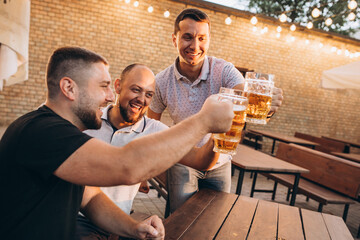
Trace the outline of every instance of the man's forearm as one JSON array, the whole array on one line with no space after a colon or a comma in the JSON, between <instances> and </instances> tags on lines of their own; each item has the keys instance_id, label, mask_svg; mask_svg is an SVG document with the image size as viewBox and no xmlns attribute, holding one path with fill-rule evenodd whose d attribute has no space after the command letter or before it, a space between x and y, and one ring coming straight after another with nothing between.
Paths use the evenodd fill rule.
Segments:
<instances>
[{"instance_id":1,"label":"man's forearm","mask_svg":"<svg viewBox=\"0 0 360 240\"><path fill-rule=\"evenodd\" d=\"M134 229L137 222L115 205L99 188L95 187L89 187L87 186L84 192L84 201L88 200L89 201L82 205L81 212L88 218L97 226L108 232L116 234L125 237L135 237Z\"/></svg>"},{"instance_id":2,"label":"man's forearm","mask_svg":"<svg viewBox=\"0 0 360 240\"><path fill-rule=\"evenodd\" d=\"M200 171L208 170L214 166L218 160L220 154L213 151L214 143L213 139L211 137L206 144L205 144L200 148L195 147L179 162L182 164L191 167Z\"/></svg>"},{"instance_id":3,"label":"man's forearm","mask_svg":"<svg viewBox=\"0 0 360 240\"><path fill-rule=\"evenodd\" d=\"M201 117L197 115L194 115L167 130L135 140L124 147L123 152L127 153L128 158L133 159L137 159L138 168L132 170L132 174L135 179L129 180L133 183L148 179L159 174L167 169L184 157L193 147L197 143L207 134L206 124L202 122Z\"/></svg>"}]
</instances>

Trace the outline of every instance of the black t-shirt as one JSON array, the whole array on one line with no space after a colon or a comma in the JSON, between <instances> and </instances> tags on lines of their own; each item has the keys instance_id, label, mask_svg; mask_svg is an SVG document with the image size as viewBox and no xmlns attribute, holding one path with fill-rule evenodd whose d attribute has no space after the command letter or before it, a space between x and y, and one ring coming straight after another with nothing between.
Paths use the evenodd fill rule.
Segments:
<instances>
[{"instance_id":1,"label":"black t-shirt","mask_svg":"<svg viewBox=\"0 0 360 240\"><path fill-rule=\"evenodd\" d=\"M0 179L1 184L0 209L0 239L71 239L74 233L76 220L82 198L84 187L68 182L56 177L53 173L70 155L91 138L82 132L68 121L59 116L46 106L42 106L38 109L23 116L13 122L5 132L0 142Z\"/></svg>"}]
</instances>

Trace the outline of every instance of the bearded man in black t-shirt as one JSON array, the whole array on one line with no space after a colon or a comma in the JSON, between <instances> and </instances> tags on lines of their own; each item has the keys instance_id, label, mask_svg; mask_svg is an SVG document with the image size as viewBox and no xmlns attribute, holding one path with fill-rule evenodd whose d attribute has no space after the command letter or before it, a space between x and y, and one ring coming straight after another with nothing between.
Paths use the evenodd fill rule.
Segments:
<instances>
[{"instance_id":1,"label":"bearded man in black t-shirt","mask_svg":"<svg viewBox=\"0 0 360 240\"><path fill-rule=\"evenodd\" d=\"M0 205L0 239L72 239L74 235L76 217L79 210L96 225L107 231L121 236L144 239L153 237L164 238L164 226L158 216L153 216L142 222L137 222L118 208L97 186L131 185L158 175L177 162L207 133L226 132L230 127L233 115L231 103L218 101L213 97L208 99L199 113L170 129L135 140L123 147L115 147L82 133L83 130L97 128L101 125L102 108L115 99L110 87L111 80L107 61L99 55L86 49L75 47L65 47L56 50L50 58L47 68L46 82L48 91L46 101L44 105L14 121L5 132L0 143L0 180L2 184L2 193Z\"/></svg>"}]
</instances>

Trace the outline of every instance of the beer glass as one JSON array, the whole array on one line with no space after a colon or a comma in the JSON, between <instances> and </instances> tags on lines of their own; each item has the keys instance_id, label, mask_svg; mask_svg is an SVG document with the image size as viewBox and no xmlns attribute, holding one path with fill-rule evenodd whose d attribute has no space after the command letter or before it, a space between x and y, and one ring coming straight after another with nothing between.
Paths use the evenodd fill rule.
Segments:
<instances>
[{"instance_id":1,"label":"beer glass","mask_svg":"<svg viewBox=\"0 0 360 240\"><path fill-rule=\"evenodd\" d=\"M246 110L248 103L248 98L241 96L241 91L233 89L226 89L222 88L222 89L218 95L220 101L230 100L233 104L234 117L232 121L232 125L230 130L228 132L219 134L213 134L214 142L214 151L217 152L231 155L235 155L237 146L240 142L242 130L245 124L246 114Z\"/></svg>"},{"instance_id":2,"label":"beer glass","mask_svg":"<svg viewBox=\"0 0 360 240\"><path fill-rule=\"evenodd\" d=\"M266 118L270 110L271 106L272 96L274 85L274 75L270 74L265 74L253 72L247 72L245 76L244 96L248 98L249 102L247 109L247 115L246 122L258 124L267 124Z\"/></svg>"}]
</instances>

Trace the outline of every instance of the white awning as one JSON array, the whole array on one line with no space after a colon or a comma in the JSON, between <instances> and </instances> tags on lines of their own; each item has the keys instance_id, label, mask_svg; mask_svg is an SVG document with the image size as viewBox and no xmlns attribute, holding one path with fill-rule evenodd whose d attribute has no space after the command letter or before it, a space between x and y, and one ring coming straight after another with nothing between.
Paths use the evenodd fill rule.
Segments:
<instances>
[{"instance_id":1,"label":"white awning","mask_svg":"<svg viewBox=\"0 0 360 240\"><path fill-rule=\"evenodd\" d=\"M28 54L29 36L30 14L30 0L12 0L7 2L1 1L0 4L0 90L2 90L4 84L7 86L24 81L28 79Z\"/></svg>"},{"instance_id":2,"label":"white awning","mask_svg":"<svg viewBox=\"0 0 360 240\"><path fill-rule=\"evenodd\" d=\"M356 61L358 62L353 62L349 64L323 71L322 76L321 83L321 87L325 88L334 89L360 89L360 61Z\"/></svg>"}]
</instances>

